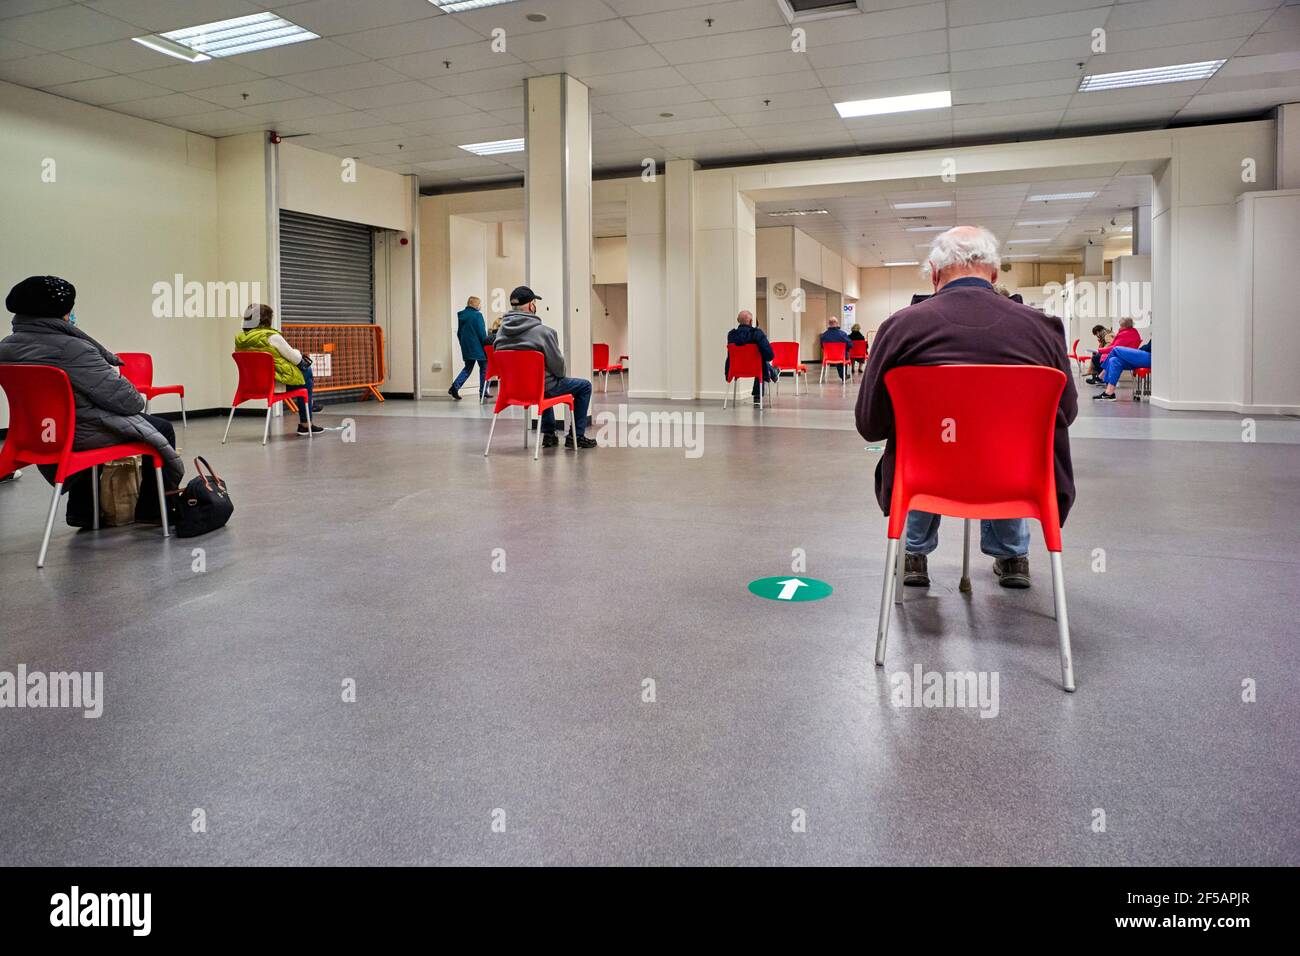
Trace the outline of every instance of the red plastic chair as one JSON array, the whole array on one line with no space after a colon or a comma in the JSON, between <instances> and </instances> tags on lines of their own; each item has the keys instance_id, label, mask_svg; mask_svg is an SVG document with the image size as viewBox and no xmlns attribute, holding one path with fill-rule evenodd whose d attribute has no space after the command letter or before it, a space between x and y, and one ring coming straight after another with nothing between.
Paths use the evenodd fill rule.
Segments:
<instances>
[{"instance_id":1,"label":"red plastic chair","mask_svg":"<svg viewBox=\"0 0 1300 956\"><path fill-rule=\"evenodd\" d=\"M848 343L822 342L822 349L823 356L819 384L824 383L827 366L845 366L849 364L847 355ZM850 378L851 374L840 381L843 389L845 383L845 379Z\"/></svg>"},{"instance_id":2,"label":"red plastic chair","mask_svg":"<svg viewBox=\"0 0 1300 956\"><path fill-rule=\"evenodd\" d=\"M789 372L794 377L795 396L799 396L799 376L804 375L806 391L807 366L799 362L799 343L794 341L775 341L771 343L774 354L772 365L778 370L778 377L776 383L778 391L780 384L780 375Z\"/></svg>"},{"instance_id":3,"label":"red plastic chair","mask_svg":"<svg viewBox=\"0 0 1300 956\"><path fill-rule=\"evenodd\" d=\"M146 411L149 411L149 404L154 397L167 394L175 394L179 396L183 428L188 429L185 402L185 389L183 385L154 386L153 381L153 360L149 353L122 352L117 355L125 363L121 368L121 373L146 399Z\"/></svg>"},{"instance_id":4,"label":"red plastic chair","mask_svg":"<svg viewBox=\"0 0 1300 956\"><path fill-rule=\"evenodd\" d=\"M236 407L247 401L262 400L267 402L267 410L262 445L267 443L272 410L276 403L299 397L303 400L307 411L309 439L313 438L310 402L305 387L291 388L279 393L275 391L274 360L271 354L260 351L249 350L232 352L232 356L238 368L239 378L222 444L226 442Z\"/></svg>"},{"instance_id":5,"label":"red plastic chair","mask_svg":"<svg viewBox=\"0 0 1300 956\"><path fill-rule=\"evenodd\" d=\"M1080 339L1076 338L1071 348L1071 352L1067 357L1071 360L1078 363L1081 375L1091 363L1091 353L1079 354L1078 349Z\"/></svg>"},{"instance_id":6,"label":"red plastic chair","mask_svg":"<svg viewBox=\"0 0 1300 956\"><path fill-rule=\"evenodd\" d=\"M602 343L593 343L592 348L593 356L592 361L594 374L604 373L604 391L608 392L608 373L613 372L619 373L621 382L624 368L621 363L610 364L610 352L608 344Z\"/></svg>"},{"instance_id":7,"label":"red plastic chair","mask_svg":"<svg viewBox=\"0 0 1300 956\"><path fill-rule=\"evenodd\" d=\"M62 487L69 476L90 468L94 503L93 528L99 529L99 466L103 463L137 455L150 456L153 460L162 520L163 538L170 536L162 474L162 462L153 446L143 442L131 442L83 451L72 450L75 437L75 403L69 378L61 368L41 365L0 365L0 387L5 393L9 406L8 433L0 450L0 475L7 474L23 465L57 464L54 488L36 567L43 568Z\"/></svg>"},{"instance_id":8,"label":"red plastic chair","mask_svg":"<svg viewBox=\"0 0 1300 956\"><path fill-rule=\"evenodd\" d=\"M1138 368L1132 370L1135 380L1135 385L1132 400L1136 402L1140 402L1144 395L1149 398L1151 391L1151 386L1150 377L1151 369L1149 368Z\"/></svg>"},{"instance_id":9,"label":"red plastic chair","mask_svg":"<svg viewBox=\"0 0 1300 956\"><path fill-rule=\"evenodd\" d=\"M726 381L732 383L733 387L731 402L736 405L736 381L741 378L755 378L760 385L759 394L759 402L760 412L764 407L764 396L769 392L765 378L764 362L757 344L737 345L728 343L728 363L726 369ZM724 410L727 406L727 398L724 390Z\"/></svg>"},{"instance_id":10,"label":"red plastic chair","mask_svg":"<svg viewBox=\"0 0 1300 956\"><path fill-rule=\"evenodd\" d=\"M488 387L493 380L499 381L499 374L495 371L494 358L495 348L491 345L483 345L486 356L486 367L484 387L480 391L480 406L485 403L487 395Z\"/></svg>"},{"instance_id":11,"label":"red plastic chair","mask_svg":"<svg viewBox=\"0 0 1300 956\"><path fill-rule=\"evenodd\" d=\"M894 368L884 377L895 415L896 460L888 526L888 545L878 627L875 662L883 667L892 603L901 602L901 583L904 548L900 546L908 512L914 510L965 518L962 591L968 591L970 524L971 519L1032 518L1039 521L1050 554L1063 686L1066 691L1075 690L1061 558L1062 545L1054 472L1054 431L1058 404L1067 379L1059 370L1036 366L946 365ZM1015 395L1016 414L1008 414L1006 395Z\"/></svg>"},{"instance_id":12,"label":"red plastic chair","mask_svg":"<svg viewBox=\"0 0 1300 956\"><path fill-rule=\"evenodd\" d=\"M863 340L852 340L848 355L850 363L850 378L856 370L856 363L861 362L865 364L868 357L868 349L867 342L864 338Z\"/></svg>"},{"instance_id":13,"label":"red plastic chair","mask_svg":"<svg viewBox=\"0 0 1300 956\"><path fill-rule=\"evenodd\" d=\"M524 408L524 447L527 448L531 423L531 408L536 406L539 417L546 409L565 404L570 410L570 435L575 438L573 446L576 453L577 447L573 409L574 399L571 393L545 398L544 355L536 350L506 350L496 352L495 359L500 379L494 414L484 457L488 456L497 418L502 411L511 406L518 406ZM534 461L540 456L541 430L539 426Z\"/></svg>"}]
</instances>

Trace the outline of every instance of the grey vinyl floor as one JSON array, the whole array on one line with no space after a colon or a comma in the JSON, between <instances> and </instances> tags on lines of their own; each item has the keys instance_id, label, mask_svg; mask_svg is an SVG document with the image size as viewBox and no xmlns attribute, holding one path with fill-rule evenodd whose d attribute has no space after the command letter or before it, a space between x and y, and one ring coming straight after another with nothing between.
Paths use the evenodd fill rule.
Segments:
<instances>
[{"instance_id":1,"label":"grey vinyl floor","mask_svg":"<svg viewBox=\"0 0 1300 956\"><path fill-rule=\"evenodd\" d=\"M1300 862L1300 628L1300 448L1294 419L1260 420L1257 442L1242 442L1239 417L1167 412L1128 402L1084 410L1072 442L1080 498L1065 528L1065 566L1078 693L1061 692L1046 552L1035 527L1030 591L998 589L986 558L974 557L974 594L959 594L960 525L947 525L927 592L909 589L894 621L886 668L871 661L884 551L883 522L869 490L876 456L852 430L849 396L829 387L794 400L787 388L776 410L722 409L715 401L672 405L705 416L703 454L663 447L524 452L519 419L504 419L486 460L487 414L471 401L387 402L328 408L321 423L356 427L307 442L282 424L264 449L258 420L239 419L223 448L219 419L196 419L184 437L185 455L206 454L229 483L238 508L228 529L200 539L162 541L154 528L77 533L59 523L44 571L33 568L49 488L34 471L0 489L0 670L103 672L103 715L90 720L74 709L0 708L0 864L1292 864ZM973 672L998 681L997 708L898 707L893 695L919 664L923 672ZM747 591L748 581L790 573L796 548L806 554L806 574L834 587L823 601L764 601ZM612 392L596 411L628 401Z\"/></svg>"}]
</instances>

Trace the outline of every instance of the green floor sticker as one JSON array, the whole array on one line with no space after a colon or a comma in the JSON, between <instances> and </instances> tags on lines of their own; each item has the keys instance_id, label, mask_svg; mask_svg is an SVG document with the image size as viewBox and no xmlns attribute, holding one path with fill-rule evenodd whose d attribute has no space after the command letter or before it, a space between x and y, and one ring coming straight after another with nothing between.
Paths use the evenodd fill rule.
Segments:
<instances>
[{"instance_id":1,"label":"green floor sticker","mask_svg":"<svg viewBox=\"0 0 1300 956\"><path fill-rule=\"evenodd\" d=\"M748 588L750 592L765 599L789 602L799 602L819 600L829 595L833 588L825 582L816 579L787 576L778 576L755 580L749 583Z\"/></svg>"}]
</instances>

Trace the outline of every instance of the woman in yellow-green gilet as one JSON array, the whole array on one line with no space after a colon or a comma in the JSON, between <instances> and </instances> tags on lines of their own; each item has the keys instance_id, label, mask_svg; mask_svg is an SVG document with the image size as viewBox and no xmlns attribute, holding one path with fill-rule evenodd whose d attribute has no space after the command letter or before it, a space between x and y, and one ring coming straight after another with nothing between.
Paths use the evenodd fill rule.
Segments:
<instances>
[{"instance_id":1,"label":"woman in yellow-green gilet","mask_svg":"<svg viewBox=\"0 0 1300 956\"><path fill-rule=\"evenodd\" d=\"M253 303L244 312L243 330L235 338L235 348L239 351L262 351L272 355L275 367L275 380L288 388L304 387L308 394L308 403L300 403L298 410L300 422L296 431L299 436L309 435L307 408L309 402L313 413L320 411L313 398L314 381L311 366L311 359L292 347L273 327L274 312L270 306ZM321 433L324 428L313 424L310 428L310 432Z\"/></svg>"}]
</instances>

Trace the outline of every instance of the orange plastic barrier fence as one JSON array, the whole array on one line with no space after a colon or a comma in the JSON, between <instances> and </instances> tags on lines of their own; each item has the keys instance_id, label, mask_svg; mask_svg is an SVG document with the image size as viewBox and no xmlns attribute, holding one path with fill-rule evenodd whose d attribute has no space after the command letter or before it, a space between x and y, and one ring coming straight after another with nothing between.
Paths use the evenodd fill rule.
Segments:
<instances>
[{"instance_id":1,"label":"orange plastic barrier fence","mask_svg":"<svg viewBox=\"0 0 1300 956\"><path fill-rule=\"evenodd\" d=\"M292 347L311 357L315 391L322 392L355 389L368 389L380 402L385 401L378 388L386 379L382 328L371 324L308 324L286 323L281 330L284 337Z\"/></svg>"}]
</instances>

